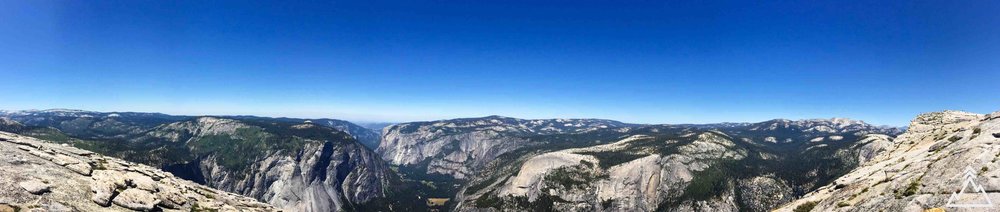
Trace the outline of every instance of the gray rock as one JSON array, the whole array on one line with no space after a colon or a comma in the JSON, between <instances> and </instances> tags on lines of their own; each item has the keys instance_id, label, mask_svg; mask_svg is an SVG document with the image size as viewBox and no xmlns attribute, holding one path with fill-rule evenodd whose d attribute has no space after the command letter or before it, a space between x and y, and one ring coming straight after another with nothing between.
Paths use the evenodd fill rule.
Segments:
<instances>
[{"instance_id":1,"label":"gray rock","mask_svg":"<svg viewBox=\"0 0 1000 212\"><path fill-rule=\"evenodd\" d=\"M50 191L51 185L48 184L39 180L28 180L30 181L20 182L19 185L21 187L27 191L32 194L36 194L36 195L45 193Z\"/></svg>"},{"instance_id":2,"label":"gray rock","mask_svg":"<svg viewBox=\"0 0 1000 212\"><path fill-rule=\"evenodd\" d=\"M140 189L153 192L157 190L158 186L156 182L151 178L145 175L135 172L125 172L125 177L127 184L131 187Z\"/></svg>"},{"instance_id":3,"label":"gray rock","mask_svg":"<svg viewBox=\"0 0 1000 212\"><path fill-rule=\"evenodd\" d=\"M13 139L8 139L9 142L15 143L21 145L29 146L35 148L41 147L40 146L38 143L31 142L27 142L29 141L18 138L11 138Z\"/></svg>"},{"instance_id":4,"label":"gray rock","mask_svg":"<svg viewBox=\"0 0 1000 212\"><path fill-rule=\"evenodd\" d=\"M85 163L78 163L74 164L70 164L65 167L75 172L85 176L90 176L92 171L92 167L89 164Z\"/></svg>"},{"instance_id":5,"label":"gray rock","mask_svg":"<svg viewBox=\"0 0 1000 212\"><path fill-rule=\"evenodd\" d=\"M951 196L957 191L963 189L964 183L973 182L987 190L986 198L996 198L996 194L989 190L1000 187L1000 180L995 180L996 176L1000 176L1000 170L996 169L996 156L1000 148L996 148L996 139L985 136L966 136L975 134L1000 133L1000 119L985 115L956 111L945 111L921 114L911 122L907 131L896 138L893 146L865 164L838 178L833 184L827 185L775 210L779 212L788 212L803 204L813 203L817 206L811 211L922 211L935 208L947 208L946 204L953 199L956 204L980 203L984 201L972 189L964 191L966 195Z\"/></svg>"},{"instance_id":6,"label":"gray rock","mask_svg":"<svg viewBox=\"0 0 1000 212\"><path fill-rule=\"evenodd\" d=\"M140 211L149 211L153 209L160 201L156 196L152 194L147 191L136 189L129 188L123 191L116 196L113 201L114 204L130 209Z\"/></svg>"},{"instance_id":7,"label":"gray rock","mask_svg":"<svg viewBox=\"0 0 1000 212\"><path fill-rule=\"evenodd\" d=\"M94 181L90 186L92 194L90 199L95 203L102 206L110 206L112 197L117 194L117 188L113 182L107 181Z\"/></svg>"},{"instance_id":8,"label":"gray rock","mask_svg":"<svg viewBox=\"0 0 1000 212\"><path fill-rule=\"evenodd\" d=\"M201 169L216 188L223 190L237 192L263 200L277 207L290 211L333 211L351 204L363 203L375 198L382 197L384 186L383 181L388 173L388 167L373 153L359 143L348 144L331 142L320 143L316 142L305 146L298 155L303 155L300 159L289 155L279 154L269 155L253 165L253 169L257 171L248 176L242 173L235 173L220 165L213 156L201 161ZM347 173L339 173L338 167L350 167ZM345 177L340 180L337 175ZM344 197L348 202L341 201ZM321 160L328 157L333 159Z\"/></svg>"},{"instance_id":9,"label":"gray rock","mask_svg":"<svg viewBox=\"0 0 1000 212\"><path fill-rule=\"evenodd\" d=\"M163 184L159 184L159 191L157 194L158 198L161 200L160 205L166 208L175 209L180 209L183 205L187 203L187 198L174 186L167 186Z\"/></svg>"},{"instance_id":10,"label":"gray rock","mask_svg":"<svg viewBox=\"0 0 1000 212\"><path fill-rule=\"evenodd\" d=\"M547 119L529 120L495 116L488 117L399 124L384 128L382 140L377 151L385 161L397 165L413 165L429 161L426 172L449 175L457 179L466 179L500 155L528 145L526 136L535 135L567 134L582 133L603 129L615 129L628 130L626 124L615 121L595 119Z\"/></svg>"},{"instance_id":11,"label":"gray rock","mask_svg":"<svg viewBox=\"0 0 1000 212\"><path fill-rule=\"evenodd\" d=\"M51 202L49 203L44 205L43 208L48 212L72 212L77 211L61 203L57 202Z\"/></svg>"},{"instance_id":12,"label":"gray rock","mask_svg":"<svg viewBox=\"0 0 1000 212\"><path fill-rule=\"evenodd\" d=\"M21 137L5 132L0 132L0 138L11 140L17 137L21 142L58 150L54 154L50 152L31 148L31 152L20 149L24 145L7 142L0 142L0 176L0 184L11 185L17 189L0 189L0 202L6 203L9 208L19 208L23 211L104 211L157 210L157 205L170 211L191 211L195 209L218 209L224 211L275 211L274 207L259 202L251 198L221 191L200 185L165 174L160 174L161 180L150 185L151 179L140 177L146 174L155 174L163 172L151 167L126 162L120 159L102 156L97 154L81 159L89 162L70 164L63 166L38 158L33 154L41 154L56 157L53 155L76 156L66 154L60 148L70 149L75 147L63 147L33 138ZM99 163L105 164L98 170L90 170L91 176L85 176L78 172L74 166L89 163L90 158L99 159ZM209 197L193 194L195 190L213 194ZM44 195L27 195L20 187L34 194L40 192ZM138 187L148 189L153 185L156 192L151 192ZM24 179L40 179L38 180L19 182ZM132 177L126 183L126 176ZM0 204L0 212L3 208L4 204ZM112 206L113 203L123 207Z\"/></svg>"},{"instance_id":13,"label":"gray rock","mask_svg":"<svg viewBox=\"0 0 1000 212\"><path fill-rule=\"evenodd\" d=\"M71 154L74 154L80 156L86 156L93 155L94 153L90 151L81 149L73 148L63 148L65 149L61 149L61 150Z\"/></svg>"},{"instance_id":14,"label":"gray rock","mask_svg":"<svg viewBox=\"0 0 1000 212\"><path fill-rule=\"evenodd\" d=\"M109 183L118 188L125 188L127 185L125 176L125 172L114 170L97 170L92 172L92 177L95 182Z\"/></svg>"},{"instance_id":15,"label":"gray rock","mask_svg":"<svg viewBox=\"0 0 1000 212\"><path fill-rule=\"evenodd\" d=\"M601 163L601 159L590 155L598 152L609 154L634 154L639 152L632 150L625 150L638 144L665 144L669 142L655 142L657 137L642 135L634 135L609 144L567 149L538 155L531 157L520 166L516 176L511 176L505 180L499 177L501 183L495 184L497 192L494 196L502 198L503 210L517 211L531 209L517 206L513 198L524 198L531 203L543 197L564 200L554 203L552 208L558 211L654 211L658 210L677 211L691 211L696 209L706 211L735 211L739 209L735 203L735 193L731 188L719 196L704 200L674 203L667 208L659 207L674 195L681 195L693 177L693 173L717 165L714 161L725 159L737 160L746 157L746 151L738 148L730 139L710 133L703 133L691 138L695 140L679 147L677 153L664 155L658 154L639 155L635 158L607 168L595 165ZM468 202L458 210L482 210L473 203ZM780 188L772 189L768 187L759 190L786 192Z\"/></svg>"},{"instance_id":16,"label":"gray rock","mask_svg":"<svg viewBox=\"0 0 1000 212\"><path fill-rule=\"evenodd\" d=\"M882 153L889 150L894 146L889 136L880 134L871 134L866 136L854 147L859 147L857 151L858 151L858 163L863 164L869 161L873 160Z\"/></svg>"}]
</instances>

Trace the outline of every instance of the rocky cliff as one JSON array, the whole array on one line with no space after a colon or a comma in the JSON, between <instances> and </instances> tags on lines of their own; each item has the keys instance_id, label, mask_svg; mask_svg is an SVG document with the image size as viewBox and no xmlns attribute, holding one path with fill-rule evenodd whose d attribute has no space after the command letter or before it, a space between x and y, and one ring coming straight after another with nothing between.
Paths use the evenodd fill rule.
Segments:
<instances>
[{"instance_id":1,"label":"rocky cliff","mask_svg":"<svg viewBox=\"0 0 1000 212\"><path fill-rule=\"evenodd\" d=\"M285 120L258 118L194 117L183 120L165 123L151 127L129 125L112 129L145 129L138 133L131 130L119 131L127 134L112 136L77 137L50 126L34 126L22 127L21 134L42 138L55 138L54 141L83 148L132 161L162 168L176 176L219 189L252 197L289 211L320 211L355 210L372 207L381 208L386 206L365 206L368 201L385 197L388 181L396 179L382 160L369 149L355 140L353 136L333 128L310 122L292 122ZM92 119L95 115L81 115L77 111L75 117L66 118L67 114L54 114L60 117L36 117L31 120L64 120L56 123L79 122ZM124 122L107 120L116 120L129 115L112 116L104 114L101 122ZM79 132L92 132L96 130L84 128ZM17 128L24 125L9 124L10 128ZM19 117L32 117L41 115L28 115ZM58 124L58 128L67 124ZM88 124L80 126L95 126Z\"/></svg>"},{"instance_id":2,"label":"rocky cliff","mask_svg":"<svg viewBox=\"0 0 1000 212\"><path fill-rule=\"evenodd\" d=\"M545 144L521 148L502 155L473 176L459 194L458 210L479 211L557 210L562 211L766 211L827 183L852 169L863 161L871 160L884 149L893 136L872 133L893 131L856 122L837 125L835 120L785 121L779 120L765 123L714 125L668 125L636 126L626 131L595 131L576 134L570 137L563 135L536 136L531 138ZM769 142L780 138L787 142ZM831 128L823 130L814 130L824 126Z\"/></svg>"},{"instance_id":3,"label":"rocky cliff","mask_svg":"<svg viewBox=\"0 0 1000 212\"><path fill-rule=\"evenodd\" d=\"M926 210L949 211L996 211L1000 187L1000 145L1000 111L987 115L955 111L945 111L918 115L911 123L907 131L890 143L878 144L873 157L858 168L796 201L786 204L776 211L922 211Z\"/></svg>"},{"instance_id":4,"label":"rocky cliff","mask_svg":"<svg viewBox=\"0 0 1000 212\"><path fill-rule=\"evenodd\" d=\"M193 120L166 124L149 131L146 136L134 139L134 143L158 143L165 146L178 146L175 151L168 150L156 157L165 159L162 164L180 173L191 173L190 177L201 181L208 186L253 197L290 211L323 211L350 210L373 199L385 197L384 191L392 174L378 156L347 134L331 128L311 123L290 124L282 122L263 122L211 117L201 117Z\"/></svg>"},{"instance_id":5,"label":"rocky cliff","mask_svg":"<svg viewBox=\"0 0 1000 212\"><path fill-rule=\"evenodd\" d=\"M476 207L488 207L513 210L550 208L561 211L653 211L663 205L685 209L737 210L731 190L718 197L683 197L686 186L695 180L710 180L699 178L709 176L695 175L704 172L710 172L732 161L744 159L748 152L720 134L709 132L701 132L675 137L660 137L641 135L630 136L614 143L582 148L574 148L541 154L530 158L521 165L513 175L495 184L495 189L471 194L469 198L479 197L471 204L461 206L466 210ZM707 182L706 186L715 186L713 182Z\"/></svg>"},{"instance_id":6,"label":"rocky cliff","mask_svg":"<svg viewBox=\"0 0 1000 212\"><path fill-rule=\"evenodd\" d=\"M377 151L385 160L395 165L414 166L427 173L444 174L460 180L468 177L485 164L500 155L530 144L530 136L542 135L582 133L606 129L618 129L627 131L627 124L609 120L591 119L563 119L529 120L495 116L489 117L447 120L428 122L418 122L397 124L385 128L380 146Z\"/></svg>"},{"instance_id":7,"label":"rocky cliff","mask_svg":"<svg viewBox=\"0 0 1000 212\"><path fill-rule=\"evenodd\" d=\"M0 171L0 188L0 211L176 211L275 211L273 207L250 198L218 190L175 177L170 173L151 167L93 153L89 151L0 131Z\"/></svg>"}]
</instances>

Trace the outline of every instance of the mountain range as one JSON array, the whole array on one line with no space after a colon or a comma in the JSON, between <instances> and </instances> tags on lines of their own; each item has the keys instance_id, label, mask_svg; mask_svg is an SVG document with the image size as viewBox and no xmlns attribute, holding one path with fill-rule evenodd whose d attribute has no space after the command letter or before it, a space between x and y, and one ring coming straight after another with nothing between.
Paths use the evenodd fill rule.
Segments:
<instances>
[{"instance_id":1,"label":"mountain range","mask_svg":"<svg viewBox=\"0 0 1000 212\"><path fill-rule=\"evenodd\" d=\"M946 183L923 177L932 168L958 161L998 141L1000 128L993 125L999 114L983 115L950 111L922 114L906 129L868 124L862 121L838 118L798 120L777 119L755 123L682 124L633 124L601 119L522 119L498 116L364 126L336 119L306 119L245 116L176 116L157 113L99 112L71 110L0 111L0 130L58 147L76 148L169 173L182 181L244 196L285 211L752 211L786 210L790 211L873 210L901 211L942 207L940 194L948 190L928 188ZM194 203L169 205L161 198L154 198L161 203L141 210L192 208ZM52 196L47 201L78 210L103 207L79 203L67 204ZM24 209L26 204L0 192L0 203ZM974 168L982 174L992 174L992 163ZM898 177L886 177L875 172L892 170ZM940 172L960 172L948 167ZM129 209L112 205L105 209ZM919 184L915 190L908 187L914 182Z\"/></svg>"}]
</instances>

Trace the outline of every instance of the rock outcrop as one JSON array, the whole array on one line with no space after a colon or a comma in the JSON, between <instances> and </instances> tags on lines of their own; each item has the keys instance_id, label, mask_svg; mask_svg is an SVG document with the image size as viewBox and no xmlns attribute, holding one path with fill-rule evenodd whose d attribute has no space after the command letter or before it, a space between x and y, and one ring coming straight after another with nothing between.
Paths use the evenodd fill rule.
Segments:
<instances>
[{"instance_id":1,"label":"rock outcrop","mask_svg":"<svg viewBox=\"0 0 1000 212\"><path fill-rule=\"evenodd\" d=\"M831 183L793 202L786 204L777 211L876 211L991 211L996 210L1000 187L1000 156L1000 122L1000 111L987 115L955 111L945 111L921 114L912 121L907 131L892 141L891 145L876 144L881 151L867 151L877 154L861 166Z\"/></svg>"},{"instance_id":2,"label":"rock outcrop","mask_svg":"<svg viewBox=\"0 0 1000 212\"><path fill-rule=\"evenodd\" d=\"M388 189L388 180L392 174L376 155L358 144L347 145L333 142L308 144L301 150L291 155L272 154L251 165L252 172L248 175L232 171L219 165L214 156L201 161L200 168L207 181L207 185L224 190L240 193L263 200L278 207L292 211L333 211L352 208L357 204L363 204L373 199L386 197L383 189Z\"/></svg>"},{"instance_id":3,"label":"rock outcrop","mask_svg":"<svg viewBox=\"0 0 1000 212\"><path fill-rule=\"evenodd\" d=\"M0 133L0 171L0 187L17 189L0 189L0 204L13 210L30 211L158 211L189 211L210 210L233 211L275 211L273 207L250 198L214 189L175 177L171 174L155 168L93 153L88 151L27 137L4 132Z\"/></svg>"},{"instance_id":4,"label":"rock outcrop","mask_svg":"<svg viewBox=\"0 0 1000 212\"><path fill-rule=\"evenodd\" d=\"M644 135L634 135L613 143L582 148L567 149L538 155L526 160L514 175L496 184L494 189L483 189L467 197L477 201L469 201L461 206L461 210L493 207L505 210L520 210L540 207L549 207L561 211L654 211L659 209L678 210L700 210L733 211L738 210L732 188L718 196L709 196L693 198L684 197L686 188L703 175L718 169L729 161L737 161L746 157L748 152L723 135L716 132L702 132L667 138Z\"/></svg>"},{"instance_id":5,"label":"rock outcrop","mask_svg":"<svg viewBox=\"0 0 1000 212\"><path fill-rule=\"evenodd\" d=\"M18 184L22 188L29 192L29 193L38 195L49 191L51 187L47 182L43 182L39 180L31 180L27 181L21 182Z\"/></svg>"}]
</instances>

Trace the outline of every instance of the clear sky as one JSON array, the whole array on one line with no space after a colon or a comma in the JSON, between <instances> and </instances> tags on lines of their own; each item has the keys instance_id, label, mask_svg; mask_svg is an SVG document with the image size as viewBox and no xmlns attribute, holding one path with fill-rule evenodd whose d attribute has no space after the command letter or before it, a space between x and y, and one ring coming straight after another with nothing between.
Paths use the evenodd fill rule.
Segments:
<instances>
[{"instance_id":1,"label":"clear sky","mask_svg":"<svg viewBox=\"0 0 1000 212\"><path fill-rule=\"evenodd\" d=\"M1000 110L1000 1L544 1L318 1L258 3L207 1L82 1L13 0L0 2L0 110L66 108L104 111L138 111L193 115L240 114L315 118L327 117L361 121L406 121L496 115L529 118L605 118L637 123L697 123L812 118L847 117L878 124L905 125L918 113L951 109L983 113Z\"/></svg>"}]
</instances>

